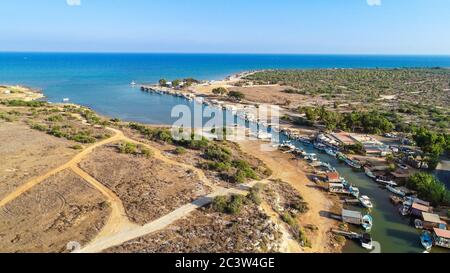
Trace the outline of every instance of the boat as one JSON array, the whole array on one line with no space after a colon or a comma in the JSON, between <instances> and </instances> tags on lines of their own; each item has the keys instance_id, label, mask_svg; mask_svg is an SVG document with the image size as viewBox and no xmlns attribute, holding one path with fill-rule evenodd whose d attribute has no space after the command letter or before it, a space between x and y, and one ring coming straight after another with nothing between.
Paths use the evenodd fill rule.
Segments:
<instances>
[{"instance_id":1,"label":"boat","mask_svg":"<svg viewBox=\"0 0 450 273\"><path fill-rule=\"evenodd\" d=\"M418 219L415 219L414 224L415 228L418 229L423 229L424 227L423 228L423 224L422 220Z\"/></svg>"},{"instance_id":2,"label":"boat","mask_svg":"<svg viewBox=\"0 0 450 273\"><path fill-rule=\"evenodd\" d=\"M354 162L353 160L347 159L345 161L347 165L348 165L353 168L357 169L361 169L363 167L358 163Z\"/></svg>"},{"instance_id":3,"label":"boat","mask_svg":"<svg viewBox=\"0 0 450 273\"><path fill-rule=\"evenodd\" d=\"M359 200L362 206L366 208L370 208L369 209L373 208L373 205L369 197L364 195L360 197Z\"/></svg>"},{"instance_id":4,"label":"boat","mask_svg":"<svg viewBox=\"0 0 450 273\"><path fill-rule=\"evenodd\" d=\"M410 213L410 207L406 205L402 205L399 209L400 214L403 216L408 216Z\"/></svg>"},{"instance_id":5,"label":"boat","mask_svg":"<svg viewBox=\"0 0 450 273\"><path fill-rule=\"evenodd\" d=\"M298 137L297 140L302 143L307 144L311 144L311 141L308 139L304 137Z\"/></svg>"},{"instance_id":6,"label":"boat","mask_svg":"<svg viewBox=\"0 0 450 273\"><path fill-rule=\"evenodd\" d=\"M397 188L394 187L390 185L387 185L386 188L391 192L402 197L405 197L406 195L407 194Z\"/></svg>"},{"instance_id":7,"label":"boat","mask_svg":"<svg viewBox=\"0 0 450 273\"><path fill-rule=\"evenodd\" d=\"M346 161L347 159L347 158L344 154L339 152L338 154L337 152L337 158L342 161Z\"/></svg>"},{"instance_id":8,"label":"boat","mask_svg":"<svg viewBox=\"0 0 450 273\"><path fill-rule=\"evenodd\" d=\"M365 230L370 231L372 229L373 225L373 220L372 216L368 215L364 215L366 216L363 216L361 226L362 224L362 226Z\"/></svg>"},{"instance_id":9,"label":"boat","mask_svg":"<svg viewBox=\"0 0 450 273\"><path fill-rule=\"evenodd\" d=\"M421 234L420 238L422 246L428 251L433 247L433 241L431 233L429 231L425 231Z\"/></svg>"},{"instance_id":10,"label":"boat","mask_svg":"<svg viewBox=\"0 0 450 273\"><path fill-rule=\"evenodd\" d=\"M360 192L359 188L351 186L350 185L349 190L351 194L352 195L357 198L359 198Z\"/></svg>"},{"instance_id":11,"label":"boat","mask_svg":"<svg viewBox=\"0 0 450 273\"><path fill-rule=\"evenodd\" d=\"M324 144L317 142L314 143L314 148L315 148L321 151L325 151L326 150L326 146Z\"/></svg>"},{"instance_id":12,"label":"boat","mask_svg":"<svg viewBox=\"0 0 450 273\"><path fill-rule=\"evenodd\" d=\"M134 86L138 84L134 81L133 81L129 84L133 86Z\"/></svg>"},{"instance_id":13,"label":"boat","mask_svg":"<svg viewBox=\"0 0 450 273\"><path fill-rule=\"evenodd\" d=\"M332 149L328 148L324 150L326 151L325 152L329 155L333 157L336 157L337 156L337 152Z\"/></svg>"},{"instance_id":14,"label":"boat","mask_svg":"<svg viewBox=\"0 0 450 273\"><path fill-rule=\"evenodd\" d=\"M71 100L68 98L63 98L63 100L61 101L65 102L69 102Z\"/></svg>"},{"instance_id":15,"label":"boat","mask_svg":"<svg viewBox=\"0 0 450 273\"><path fill-rule=\"evenodd\" d=\"M381 184L389 185L394 187L398 184L393 181L388 179L388 178L380 176L376 178L376 182L380 183Z\"/></svg>"},{"instance_id":16,"label":"boat","mask_svg":"<svg viewBox=\"0 0 450 273\"><path fill-rule=\"evenodd\" d=\"M372 250L373 248L373 243L371 235L368 233L364 233L361 237L361 246L366 249L368 250Z\"/></svg>"},{"instance_id":17,"label":"boat","mask_svg":"<svg viewBox=\"0 0 450 273\"><path fill-rule=\"evenodd\" d=\"M376 179L375 173L374 175L373 173L369 168L365 167L365 169L364 167L365 173L369 178Z\"/></svg>"}]
</instances>

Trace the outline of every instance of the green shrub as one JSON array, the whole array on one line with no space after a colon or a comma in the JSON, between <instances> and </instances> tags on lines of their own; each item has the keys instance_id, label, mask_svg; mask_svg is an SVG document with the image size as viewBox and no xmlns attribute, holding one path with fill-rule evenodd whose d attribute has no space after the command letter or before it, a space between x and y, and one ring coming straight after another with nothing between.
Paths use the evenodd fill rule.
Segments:
<instances>
[{"instance_id":1,"label":"green shrub","mask_svg":"<svg viewBox=\"0 0 450 273\"><path fill-rule=\"evenodd\" d=\"M118 147L120 153L125 154L137 154L137 145L133 143L127 142L123 143L120 143Z\"/></svg>"},{"instance_id":2,"label":"green shrub","mask_svg":"<svg viewBox=\"0 0 450 273\"><path fill-rule=\"evenodd\" d=\"M212 206L215 211L222 213L232 214L234 215L239 214L243 207L245 202L245 197L241 195L233 195L229 197L225 196L218 196L214 198Z\"/></svg>"},{"instance_id":3,"label":"green shrub","mask_svg":"<svg viewBox=\"0 0 450 273\"><path fill-rule=\"evenodd\" d=\"M53 122L62 122L64 119L62 115L53 115L55 116L51 116L47 118L48 121Z\"/></svg>"},{"instance_id":4,"label":"green shrub","mask_svg":"<svg viewBox=\"0 0 450 273\"><path fill-rule=\"evenodd\" d=\"M48 129L49 128L45 125L39 124L33 124L32 126L31 124L31 128L35 130L41 131L42 132L46 132Z\"/></svg>"},{"instance_id":5,"label":"green shrub","mask_svg":"<svg viewBox=\"0 0 450 273\"><path fill-rule=\"evenodd\" d=\"M175 148L174 153L178 155L182 155L186 153L186 149L182 147L176 147L176 150Z\"/></svg>"}]
</instances>

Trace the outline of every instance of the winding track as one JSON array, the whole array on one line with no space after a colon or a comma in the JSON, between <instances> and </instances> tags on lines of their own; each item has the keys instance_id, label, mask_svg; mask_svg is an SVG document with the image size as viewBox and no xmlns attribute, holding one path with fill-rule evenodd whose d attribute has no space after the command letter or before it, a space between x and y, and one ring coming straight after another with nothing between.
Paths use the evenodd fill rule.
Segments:
<instances>
[{"instance_id":1,"label":"winding track","mask_svg":"<svg viewBox=\"0 0 450 273\"><path fill-rule=\"evenodd\" d=\"M225 189L212 184L202 170L192 166L172 160L166 157L158 150L144 143L141 143L125 136L122 131L112 128L107 128L108 130L113 131L115 135L92 145L85 149L68 162L50 171L43 175L33 178L8 195L0 201L0 209L6 205L50 177L64 170L69 169L101 192L107 199L111 207L111 213L107 222L95 239L81 249L76 251L78 253L88 253L101 252L109 248L122 244L126 242L149 234L159 230L163 229L174 222L185 217L190 213L195 210L210 203L215 196L233 194L246 194L248 187L252 187L256 182L249 183L238 188ZM150 149L154 152L153 157L169 164L174 165L191 170L198 175L199 178L203 183L211 188L213 192L206 196L200 198L189 204L187 204L160 218L143 226L132 223L128 218L122 202L119 197L101 183L78 167L78 164L95 149L104 145L119 141L125 141L142 145Z\"/></svg>"}]
</instances>

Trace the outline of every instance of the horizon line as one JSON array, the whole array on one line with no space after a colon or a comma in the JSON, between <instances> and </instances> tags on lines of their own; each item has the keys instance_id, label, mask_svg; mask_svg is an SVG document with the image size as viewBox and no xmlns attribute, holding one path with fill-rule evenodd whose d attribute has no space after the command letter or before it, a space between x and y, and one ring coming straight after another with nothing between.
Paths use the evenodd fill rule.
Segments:
<instances>
[{"instance_id":1,"label":"horizon line","mask_svg":"<svg viewBox=\"0 0 450 273\"><path fill-rule=\"evenodd\" d=\"M325 56L392 56L422 56L445 57L450 57L450 53L435 53L437 54L429 53L299 53L287 53L267 52L269 53L261 52L181 52L159 51L135 51L137 52L129 51L36 51L32 50L28 51L20 51L0 50L0 53L29 53L33 54L37 53L58 54L152 54L183 55L286 55Z\"/></svg>"}]
</instances>

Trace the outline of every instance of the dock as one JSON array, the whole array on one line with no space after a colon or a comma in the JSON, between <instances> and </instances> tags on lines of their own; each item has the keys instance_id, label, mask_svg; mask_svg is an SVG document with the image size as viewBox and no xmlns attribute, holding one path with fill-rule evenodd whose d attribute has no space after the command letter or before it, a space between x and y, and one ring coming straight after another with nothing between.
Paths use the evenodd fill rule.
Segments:
<instances>
[{"instance_id":1,"label":"dock","mask_svg":"<svg viewBox=\"0 0 450 273\"><path fill-rule=\"evenodd\" d=\"M332 232L335 234L343 236L349 239L361 239L362 237L361 233L360 235L359 233L346 231L333 229Z\"/></svg>"}]
</instances>

